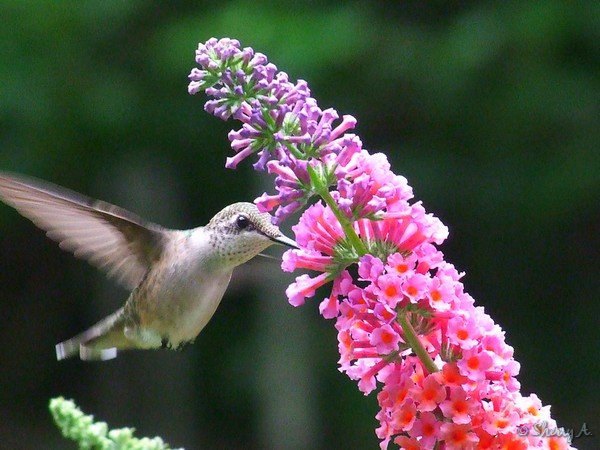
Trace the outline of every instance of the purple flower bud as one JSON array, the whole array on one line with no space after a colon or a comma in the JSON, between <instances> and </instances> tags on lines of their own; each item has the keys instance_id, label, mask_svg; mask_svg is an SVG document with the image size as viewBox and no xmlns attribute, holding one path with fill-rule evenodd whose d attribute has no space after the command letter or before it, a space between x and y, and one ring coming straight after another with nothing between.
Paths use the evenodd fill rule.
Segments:
<instances>
[{"instance_id":1,"label":"purple flower bud","mask_svg":"<svg viewBox=\"0 0 600 450\"><path fill-rule=\"evenodd\" d=\"M203 83L194 81L188 84L188 93L192 95L193 95L200 91L202 87Z\"/></svg>"},{"instance_id":2,"label":"purple flower bud","mask_svg":"<svg viewBox=\"0 0 600 450\"><path fill-rule=\"evenodd\" d=\"M192 81L202 81L207 74L206 70L201 70L197 68L193 68L188 76L188 78Z\"/></svg>"},{"instance_id":3,"label":"purple flower bud","mask_svg":"<svg viewBox=\"0 0 600 450\"><path fill-rule=\"evenodd\" d=\"M268 61L267 57L263 54L258 52L256 52L250 63L251 66L257 66L266 64Z\"/></svg>"},{"instance_id":4,"label":"purple flower bud","mask_svg":"<svg viewBox=\"0 0 600 450\"><path fill-rule=\"evenodd\" d=\"M241 52L241 56L242 60L246 63L250 62L250 64L252 64L251 60L252 60L254 55L254 51L253 49L249 47L245 47Z\"/></svg>"},{"instance_id":5,"label":"purple flower bud","mask_svg":"<svg viewBox=\"0 0 600 450\"><path fill-rule=\"evenodd\" d=\"M231 169L235 169L239 163L241 161L253 153L255 151L249 146L248 146L237 153L235 156L226 158L226 162L225 167Z\"/></svg>"}]
</instances>

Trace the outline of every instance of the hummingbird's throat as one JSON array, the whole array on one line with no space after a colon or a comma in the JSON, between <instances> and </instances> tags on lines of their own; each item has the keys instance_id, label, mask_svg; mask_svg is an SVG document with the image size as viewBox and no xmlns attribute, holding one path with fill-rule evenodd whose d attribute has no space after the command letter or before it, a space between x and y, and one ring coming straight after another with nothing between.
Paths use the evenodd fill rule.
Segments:
<instances>
[{"instance_id":1,"label":"hummingbird's throat","mask_svg":"<svg viewBox=\"0 0 600 450\"><path fill-rule=\"evenodd\" d=\"M229 265L233 267L240 265L248 261L274 243L268 237L258 233L253 233L250 235L229 235L229 237L215 243L218 256L219 263Z\"/></svg>"}]
</instances>

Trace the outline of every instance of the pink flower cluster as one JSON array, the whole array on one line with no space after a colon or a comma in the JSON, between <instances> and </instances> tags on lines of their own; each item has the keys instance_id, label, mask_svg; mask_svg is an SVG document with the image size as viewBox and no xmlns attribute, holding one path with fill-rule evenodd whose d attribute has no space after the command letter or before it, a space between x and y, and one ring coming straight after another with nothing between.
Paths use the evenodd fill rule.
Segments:
<instances>
[{"instance_id":1,"label":"pink flower cluster","mask_svg":"<svg viewBox=\"0 0 600 450\"><path fill-rule=\"evenodd\" d=\"M391 250L384 259L368 254L358 260L356 282L343 266L336 263L336 255L345 245L342 230L329 209L317 202L304 213L294 230L301 250L288 251L284 256L283 269L289 271L300 268L311 269L322 273L313 278L303 274L286 290L291 303L296 306L315 294L315 289L333 279L333 291L321 303L319 308L324 317L336 319L340 356L340 370L357 381L359 389L367 395L381 384L378 400L381 409L377 415L380 425L376 431L384 450L391 440L402 448L433 449L437 443L443 443L445 449L519 449L534 448L565 449L570 448L565 438L540 436L532 430L541 423L556 427L549 414L549 407L543 407L537 396L521 397L516 377L520 366L513 358L513 349L505 343L503 331L464 291L460 273L446 261L433 244L443 239L446 233L442 225L413 205L416 211L401 218L376 221L362 219L354 222L358 235L372 246ZM399 317L404 318L415 331L438 371L428 370L409 345Z\"/></svg>"},{"instance_id":2,"label":"pink flower cluster","mask_svg":"<svg viewBox=\"0 0 600 450\"><path fill-rule=\"evenodd\" d=\"M277 207L276 217L279 221L305 205L315 194L322 199L308 207L293 228L299 249L284 253L282 270L308 269L317 272L315 276L300 275L286 292L291 304L297 307L316 294L317 289L332 281L332 290L318 306L324 318L335 319L340 357L340 370L358 382L359 389L366 395L379 388L377 396L380 409L376 416L380 424L376 431L383 450L392 442L404 449L513 449L540 448L556 450L572 448L564 437L540 436L537 426L556 427L548 409L535 395L522 396L516 376L520 370L501 328L465 293L460 274L436 247L446 239L449 230L418 202L412 203L412 190L405 178L393 173L385 155L366 152L357 136L347 133L357 122L347 115L334 127L338 115L333 109L320 110L304 82L292 83L261 55L247 48L241 50L237 41L212 39L198 48L196 60L202 67L191 72L190 93L203 89L213 98L205 108L222 119L232 115L243 122L242 128L229 136L237 155L227 161L228 168L255 152L260 159L254 167L276 174L276 195L265 194L256 201L264 211Z\"/></svg>"}]
</instances>

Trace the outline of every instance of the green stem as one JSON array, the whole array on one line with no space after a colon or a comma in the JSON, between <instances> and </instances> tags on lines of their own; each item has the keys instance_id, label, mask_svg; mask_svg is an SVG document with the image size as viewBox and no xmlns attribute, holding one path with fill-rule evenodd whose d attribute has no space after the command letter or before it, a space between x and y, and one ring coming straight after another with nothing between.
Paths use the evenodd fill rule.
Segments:
<instances>
[{"instance_id":1,"label":"green stem","mask_svg":"<svg viewBox=\"0 0 600 450\"><path fill-rule=\"evenodd\" d=\"M328 188L324 188L316 191L330 208L338 220L344 231L346 236L359 255L362 256L368 253L368 249L362 240L361 240L348 219L341 211L338 207L337 204L329 192Z\"/></svg>"},{"instance_id":2,"label":"green stem","mask_svg":"<svg viewBox=\"0 0 600 450\"><path fill-rule=\"evenodd\" d=\"M286 148L297 158L300 159L304 159L305 157L306 156L293 145L290 143L286 141L285 144Z\"/></svg>"},{"instance_id":3,"label":"green stem","mask_svg":"<svg viewBox=\"0 0 600 450\"><path fill-rule=\"evenodd\" d=\"M404 333L404 339L423 364L429 373L433 373L439 370L430 356L420 341L414 329L408 319L406 313L398 313L397 320L401 326Z\"/></svg>"}]
</instances>

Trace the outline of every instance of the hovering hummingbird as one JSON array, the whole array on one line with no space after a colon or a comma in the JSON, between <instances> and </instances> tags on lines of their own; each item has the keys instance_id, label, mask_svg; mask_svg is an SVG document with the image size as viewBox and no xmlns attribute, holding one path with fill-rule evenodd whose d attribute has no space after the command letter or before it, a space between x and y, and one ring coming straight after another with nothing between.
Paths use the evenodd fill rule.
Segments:
<instances>
[{"instance_id":1,"label":"hovering hummingbird","mask_svg":"<svg viewBox=\"0 0 600 450\"><path fill-rule=\"evenodd\" d=\"M57 360L61 360L78 354L82 360L108 360L116 357L117 350L167 348L177 349L187 343L191 343L212 317L223 296L235 267L249 260L274 243L297 248L295 242L283 235L272 222L269 213L260 213L253 203L235 203L226 207L214 216L207 225L188 230L171 230L146 221L126 210L99 200L95 200L59 186L15 174L0 172L0 200L11 206L46 232L47 236L58 242L62 249L70 251L113 276L131 291L125 305L81 334L56 345Z\"/></svg>"}]
</instances>

